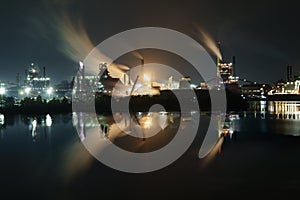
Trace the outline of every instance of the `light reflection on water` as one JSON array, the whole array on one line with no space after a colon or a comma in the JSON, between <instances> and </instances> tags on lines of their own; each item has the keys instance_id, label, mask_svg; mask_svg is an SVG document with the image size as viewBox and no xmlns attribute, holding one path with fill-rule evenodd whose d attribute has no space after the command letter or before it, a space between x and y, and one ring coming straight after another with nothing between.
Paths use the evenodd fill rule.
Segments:
<instances>
[{"instance_id":1,"label":"light reflection on water","mask_svg":"<svg viewBox=\"0 0 300 200\"><path fill-rule=\"evenodd\" d=\"M97 115L96 119L86 113L74 113L68 116L63 119L65 124L70 124L70 121L76 127L79 136L79 140L84 141L87 134L91 131L97 132L99 141L109 140L124 149L135 152L149 152L161 148L173 139L179 127L179 121L187 122L192 126L199 121L195 121L195 113L186 113L180 116L180 113L156 112L150 112L146 113L137 113L133 116L125 115L121 113L116 113L114 117L110 116ZM253 110L246 112L221 114L201 113L201 118L211 116L218 119L219 123L215 133L220 139L206 159L210 161L218 154L222 153L223 138L227 138L235 140L240 133L251 130L255 131L268 132L272 134L277 134L299 136L300 131L299 108L299 102L255 102L251 105ZM37 143L51 139L52 128L55 123L54 117L48 114L44 116L20 116L14 117L17 122L13 122L9 116L4 116L0 129L1 139L5 141L5 134L7 125L12 126L16 123L26 124L30 136L33 142ZM64 176L68 179L81 170L87 170L92 158L87 152L82 153L82 145L79 143L71 143L68 147L64 155L65 160L63 165ZM245 122L253 119L256 125L245 125ZM221 124L221 118L225 119L224 124ZM159 144L153 141L160 140ZM77 165L76 170L72 166ZM256 129L257 125L261 128ZM56 122L62 123L60 120Z\"/></svg>"},{"instance_id":2,"label":"light reflection on water","mask_svg":"<svg viewBox=\"0 0 300 200\"><path fill-rule=\"evenodd\" d=\"M162 133L167 134L170 132L169 129L176 131L179 126L180 119L183 122L189 122L192 126L199 122L195 118L196 114L192 112L182 115L178 113L156 112L149 112L145 113L139 112L134 115L135 116L131 116L121 113L117 113L113 116L102 116L98 115L96 120L93 116L86 113L73 113L73 124L79 132L79 136L82 142L85 138L89 128L93 128L98 127L97 131L99 132L99 138L106 139L113 141L123 136L130 135L136 138L146 139Z\"/></svg>"},{"instance_id":3,"label":"light reflection on water","mask_svg":"<svg viewBox=\"0 0 300 200\"><path fill-rule=\"evenodd\" d=\"M265 121L260 122L265 125L264 132L270 132L274 134L278 134L296 136L300 136L300 101L268 101L270 102L262 101L254 101L250 103L250 115L254 114L255 119L257 117ZM245 113L244 117L247 117L247 114Z\"/></svg>"},{"instance_id":4,"label":"light reflection on water","mask_svg":"<svg viewBox=\"0 0 300 200\"><path fill-rule=\"evenodd\" d=\"M275 101L273 102L269 102L268 107L268 109L270 113L275 115L276 119L295 120L300 120L300 102L294 101Z\"/></svg>"},{"instance_id":5,"label":"light reflection on water","mask_svg":"<svg viewBox=\"0 0 300 200\"><path fill-rule=\"evenodd\" d=\"M125 115L121 113L116 113L120 116L106 116L98 115L97 120L85 113L72 113L72 123L77 128L80 140L82 141L85 139L87 130L93 127L98 127L99 136L103 139L108 139L112 141L125 136L130 135L135 137L144 139L153 137L159 133L163 133L168 134L169 131L168 126L174 129L178 128L178 119L180 118L180 113L154 112L147 113L136 113L134 117ZM256 119L267 120L266 130L271 132L295 136L299 135L300 129L300 101L272 101L268 102L264 101L259 101L250 103L249 111L245 111L240 113L229 113L216 117L225 118L224 124L219 124L219 128L216 132L219 136L224 135L229 135L231 139L234 131L239 132L241 128L239 121L240 118L246 118L253 117ZM22 122L28 125L28 130L30 133L33 141L37 141L40 136L43 135L51 134L51 128L53 124L53 118L48 114L44 116L22 117ZM6 126L9 125L9 119L1 114L0 117L0 128L1 138L4 138ZM181 121L194 121L193 113L189 113L184 116L181 116ZM118 120L115 123L114 119ZM194 124L198 122L191 122Z\"/></svg>"},{"instance_id":6,"label":"light reflection on water","mask_svg":"<svg viewBox=\"0 0 300 200\"><path fill-rule=\"evenodd\" d=\"M12 116L4 115L4 122L0 128L1 137L0 142L0 158L6 161L1 163L0 169L9 175L4 176L4 180L28 180L28 187L49 182L50 187L63 180L64 184L71 184L78 177L88 174L91 168L92 174L100 164L86 151L80 141L85 139L90 130L97 131L99 140L110 140L121 146L125 138L133 132L142 137L131 141L133 145L129 150L140 152L144 145L146 151L154 150L148 146L158 134L160 139L166 138L165 142L171 140L172 132L177 132L179 120L195 123L193 113L188 113L181 117L179 113L154 113L137 113L133 119L129 116L118 114L115 119L111 116L98 115L96 120L84 113L74 113L70 115L23 116L19 115ZM282 136L286 135L297 135L300 131L300 120L288 117L277 118L276 114L292 114L292 108L297 112L293 113L297 115L298 102L293 105L289 102L285 104L281 102L272 111L272 106L277 104L258 102L256 111L252 111L236 113L229 113L222 115L212 115L216 118L225 118L225 124L219 124L216 133L220 138L208 156L201 160L197 158L198 148L193 147L191 151L191 158L188 166L194 170L192 178L199 172L199 168L195 169L200 162L208 170L212 170L216 178L222 183L227 180L229 176L219 176L224 168L233 168L230 175L234 180L240 178L244 173L237 171L243 169L249 165L249 172L251 167L255 168L255 172L263 175L268 172L261 171L261 161L266 166L274 166L267 163L278 164L278 156L282 155L282 161L294 161L287 164L282 165L282 171L290 171L290 166L295 166L294 159L298 154L294 153L297 149L297 138ZM112 171L102 167L93 181L96 182L105 180L111 188L118 181L117 177L113 182L108 175ZM181 166L182 171L175 171L172 175L176 176L182 173L187 166L185 161L174 163ZM209 118L210 113L201 113L201 119ZM74 124L80 130L79 137L71 124ZM25 181L20 181L18 187L24 186ZM126 132L119 131L127 126ZM279 149L276 156L273 151ZM276 167L276 176L280 175Z\"/></svg>"}]
</instances>

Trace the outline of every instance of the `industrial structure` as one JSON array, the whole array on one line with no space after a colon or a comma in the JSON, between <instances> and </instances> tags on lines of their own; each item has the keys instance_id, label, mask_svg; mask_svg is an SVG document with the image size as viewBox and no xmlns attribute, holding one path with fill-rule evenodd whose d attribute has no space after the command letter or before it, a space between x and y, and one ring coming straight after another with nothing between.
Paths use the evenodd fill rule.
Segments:
<instances>
[{"instance_id":1,"label":"industrial structure","mask_svg":"<svg viewBox=\"0 0 300 200\"><path fill-rule=\"evenodd\" d=\"M294 76L293 75L293 68L289 63L286 67L286 82L282 81L278 82L272 89L269 93L270 96L275 95L290 95L288 94L295 95L300 95L300 75Z\"/></svg>"},{"instance_id":2,"label":"industrial structure","mask_svg":"<svg viewBox=\"0 0 300 200\"><path fill-rule=\"evenodd\" d=\"M43 69L42 76L40 70L40 69L37 64L33 63L32 63L25 69L24 78L22 82L20 73L17 73L16 79L16 83L11 82L1 83L0 84L0 88L2 95L15 97L16 99L20 99L26 97L35 97L40 96L46 99L52 98L54 94L54 89L51 87L50 82L50 78L46 76L46 69L44 66Z\"/></svg>"}]
</instances>

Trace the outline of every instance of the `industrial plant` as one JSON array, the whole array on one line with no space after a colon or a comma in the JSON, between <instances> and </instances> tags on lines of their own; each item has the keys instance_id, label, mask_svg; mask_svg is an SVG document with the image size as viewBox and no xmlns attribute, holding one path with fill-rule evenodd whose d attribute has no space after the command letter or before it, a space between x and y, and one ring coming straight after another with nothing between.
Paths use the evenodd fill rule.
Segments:
<instances>
[{"instance_id":1,"label":"industrial plant","mask_svg":"<svg viewBox=\"0 0 300 200\"><path fill-rule=\"evenodd\" d=\"M267 100L268 98L272 100L281 99L289 100L289 98L295 99L299 99L300 89L300 75L294 75L292 66L288 64L286 67L286 79L278 82L272 86L265 83L259 83L239 77L236 73L236 57L233 55L231 61L226 61L223 57L221 49L221 44L219 41L217 45L219 53L216 57L216 76L206 82L201 82L193 85L191 76L183 76L178 79L171 76L163 80L158 81L153 78L153 74L145 73L145 62L144 58L140 58L138 72L133 73L135 69L128 67L123 69L119 69L117 64L98 63L98 74L94 75L87 74L83 62L79 60L79 65L77 74L70 83L66 81L60 84L54 86L51 82L51 78L46 75L46 67L40 67L35 63L31 63L25 68L23 77L17 72L16 83L6 82L8 83L0 82L0 92L1 100L0 104L3 105L3 96L7 96L14 97L16 104L26 97L35 98L39 96L43 99L49 100L55 98L61 98L66 97L74 100L80 97L84 96L88 93L111 96L118 98L134 96L148 96L159 95L166 91L193 89L197 93L212 90L219 90L223 84L227 92L240 98L247 100ZM119 72L118 76L113 75L113 69Z\"/></svg>"}]
</instances>

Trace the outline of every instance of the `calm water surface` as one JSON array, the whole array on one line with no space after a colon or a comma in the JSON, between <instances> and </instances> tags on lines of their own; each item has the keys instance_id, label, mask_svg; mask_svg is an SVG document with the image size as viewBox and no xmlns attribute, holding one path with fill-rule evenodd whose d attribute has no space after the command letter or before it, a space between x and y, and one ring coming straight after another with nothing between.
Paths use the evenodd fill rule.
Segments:
<instances>
[{"instance_id":1,"label":"calm water surface","mask_svg":"<svg viewBox=\"0 0 300 200\"><path fill-rule=\"evenodd\" d=\"M116 125L111 116L98 116L98 121L91 120L83 126L82 119L87 117L80 113L61 115L32 116L16 115L0 117L0 189L2 196L14 198L53 199L64 199L109 198L119 197L126 198L146 198L171 197L184 198L189 197L210 198L223 197L258 198L258 194L268 197L287 197L298 192L300 187L300 102L252 102L249 112L227 113L224 126L220 126L218 132L220 139L209 155L204 159L198 159L198 153L209 121L206 113L201 114L201 121L198 134L192 145L184 155L168 167L154 172L143 174L130 174L117 171L103 165L91 156L80 142L86 138L86 133L96 123L100 122L99 139L108 139L124 149L137 152L147 152L160 148L173 139L173 134L178 128L178 120L194 120L192 115L188 115L181 119L178 113L141 113L136 116L145 137L150 137L145 140L132 140L123 133L116 131ZM129 127L131 122L129 118L124 117L117 124ZM159 134L151 136L153 128L160 130ZM79 130L77 134L75 127Z\"/></svg>"}]
</instances>

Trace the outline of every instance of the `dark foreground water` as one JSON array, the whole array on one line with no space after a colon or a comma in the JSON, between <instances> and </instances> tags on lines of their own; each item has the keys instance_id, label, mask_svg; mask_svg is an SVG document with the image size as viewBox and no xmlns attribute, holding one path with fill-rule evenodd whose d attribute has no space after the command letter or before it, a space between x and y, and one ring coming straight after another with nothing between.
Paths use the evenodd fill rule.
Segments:
<instances>
[{"instance_id":1,"label":"dark foreground water","mask_svg":"<svg viewBox=\"0 0 300 200\"><path fill-rule=\"evenodd\" d=\"M120 172L105 166L89 155L81 142L88 127L83 127L80 138L72 124L81 122L78 113L75 118L73 114L46 116L25 116L19 115L5 116L4 124L0 125L0 183L1 199L17 198L22 199L101 199L124 198L141 199L174 198L179 199L188 198L199 199L230 198L239 197L245 199L266 197L270 198L281 197L287 199L298 192L300 188L300 136L300 110L297 102L290 104L279 104L274 103L267 105L262 102L255 102L253 111L227 114L225 126L221 130L226 137L221 138L211 153L204 159L199 159L198 154L201 143L201 135L206 129L200 127L198 136L186 153L176 161L167 167L157 171L143 174L133 174ZM111 136L110 131L112 126L110 117L99 116L99 121L103 124L107 123L109 129L103 131L103 136L112 139L121 144L124 139ZM176 114L172 115L168 114L168 124L160 124L166 132L170 131L171 121L176 122ZM141 143L142 148L151 148L155 142L147 139ZM143 122L145 126L149 125L147 119Z\"/></svg>"}]
</instances>

